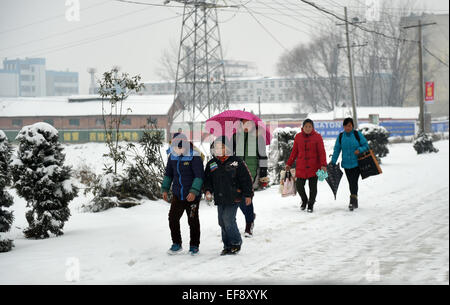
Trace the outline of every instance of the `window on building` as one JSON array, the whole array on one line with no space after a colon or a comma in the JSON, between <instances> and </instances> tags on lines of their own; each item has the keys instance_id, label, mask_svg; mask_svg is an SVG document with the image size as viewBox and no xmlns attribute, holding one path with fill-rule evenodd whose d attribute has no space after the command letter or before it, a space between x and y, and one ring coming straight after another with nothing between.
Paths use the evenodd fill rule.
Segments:
<instances>
[{"instance_id":1,"label":"window on building","mask_svg":"<svg viewBox=\"0 0 450 305\"><path fill-rule=\"evenodd\" d=\"M271 88L275 88L275 81L271 81Z\"/></svg>"},{"instance_id":2,"label":"window on building","mask_svg":"<svg viewBox=\"0 0 450 305\"><path fill-rule=\"evenodd\" d=\"M95 121L96 126L104 126L104 120L102 119L96 119L96 123Z\"/></svg>"},{"instance_id":3,"label":"window on building","mask_svg":"<svg viewBox=\"0 0 450 305\"><path fill-rule=\"evenodd\" d=\"M275 94L271 94L270 96L270 100L273 101L275 100Z\"/></svg>"},{"instance_id":4,"label":"window on building","mask_svg":"<svg viewBox=\"0 0 450 305\"><path fill-rule=\"evenodd\" d=\"M74 126L79 126L80 124L80 120L78 119L69 119L69 125Z\"/></svg>"},{"instance_id":5,"label":"window on building","mask_svg":"<svg viewBox=\"0 0 450 305\"><path fill-rule=\"evenodd\" d=\"M22 119L12 119L12 125L15 126L22 127L23 121L22 123Z\"/></svg>"},{"instance_id":6,"label":"window on building","mask_svg":"<svg viewBox=\"0 0 450 305\"><path fill-rule=\"evenodd\" d=\"M122 124L125 125L131 125L131 119L129 118L125 118L123 119L122 120Z\"/></svg>"},{"instance_id":7,"label":"window on building","mask_svg":"<svg viewBox=\"0 0 450 305\"><path fill-rule=\"evenodd\" d=\"M44 122L53 126L54 126L54 120L52 119L47 119L45 120L44 121Z\"/></svg>"},{"instance_id":8,"label":"window on building","mask_svg":"<svg viewBox=\"0 0 450 305\"><path fill-rule=\"evenodd\" d=\"M158 120L159 119L155 118L149 117L151 118L147 118L147 124L150 125L155 124L153 125L158 125Z\"/></svg>"}]
</instances>

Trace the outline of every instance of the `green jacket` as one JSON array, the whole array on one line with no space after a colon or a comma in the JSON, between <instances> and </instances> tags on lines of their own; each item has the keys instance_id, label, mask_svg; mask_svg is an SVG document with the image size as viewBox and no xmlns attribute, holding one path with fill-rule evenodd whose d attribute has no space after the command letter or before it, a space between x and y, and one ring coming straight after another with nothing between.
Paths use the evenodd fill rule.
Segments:
<instances>
[{"instance_id":1,"label":"green jacket","mask_svg":"<svg viewBox=\"0 0 450 305\"><path fill-rule=\"evenodd\" d=\"M267 156L264 136L257 139L257 132L251 132L249 133L245 132L241 132L233 135L233 141L234 155L240 157L245 161L254 181L258 174L258 169L260 169L260 178L267 176ZM258 144L258 139L260 143Z\"/></svg>"}]
</instances>

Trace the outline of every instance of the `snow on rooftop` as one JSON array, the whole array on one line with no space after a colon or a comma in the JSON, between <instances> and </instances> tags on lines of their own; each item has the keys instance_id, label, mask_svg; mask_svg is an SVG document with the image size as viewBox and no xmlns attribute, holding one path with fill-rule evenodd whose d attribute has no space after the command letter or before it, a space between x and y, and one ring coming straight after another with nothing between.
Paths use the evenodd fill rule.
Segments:
<instances>
[{"instance_id":1,"label":"snow on rooftop","mask_svg":"<svg viewBox=\"0 0 450 305\"><path fill-rule=\"evenodd\" d=\"M102 103L98 100L99 96L91 96L49 97L44 97L28 98L24 97L14 98L0 98L0 117L17 117L40 116L89 116L102 115ZM130 108L133 115L167 115L173 103L174 99L174 95L147 95L143 96L130 96L123 104L124 110Z\"/></svg>"}]
</instances>

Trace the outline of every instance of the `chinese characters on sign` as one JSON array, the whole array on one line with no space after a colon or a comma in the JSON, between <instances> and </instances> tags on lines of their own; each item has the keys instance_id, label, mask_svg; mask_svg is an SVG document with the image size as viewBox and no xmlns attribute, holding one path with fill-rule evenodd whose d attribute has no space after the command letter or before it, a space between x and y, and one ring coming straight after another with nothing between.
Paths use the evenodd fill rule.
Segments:
<instances>
[{"instance_id":1,"label":"chinese characters on sign","mask_svg":"<svg viewBox=\"0 0 450 305\"><path fill-rule=\"evenodd\" d=\"M426 82L425 86L426 90L425 97L425 103L428 104L433 104L435 99L435 89L434 82Z\"/></svg>"}]
</instances>

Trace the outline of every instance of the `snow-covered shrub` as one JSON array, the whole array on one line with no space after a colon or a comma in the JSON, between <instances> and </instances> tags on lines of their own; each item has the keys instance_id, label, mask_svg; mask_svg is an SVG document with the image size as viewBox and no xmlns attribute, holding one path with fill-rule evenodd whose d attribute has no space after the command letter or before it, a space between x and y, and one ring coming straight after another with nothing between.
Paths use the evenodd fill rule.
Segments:
<instances>
[{"instance_id":1,"label":"snow-covered shrub","mask_svg":"<svg viewBox=\"0 0 450 305\"><path fill-rule=\"evenodd\" d=\"M86 190L92 192L94 196L91 202L82 206L83 210L87 212L95 212L93 213L104 211L119 206L119 200L121 195L119 190L123 177L122 177L111 172L102 175L96 176L93 181L91 181Z\"/></svg>"},{"instance_id":2,"label":"snow-covered shrub","mask_svg":"<svg viewBox=\"0 0 450 305\"><path fill-rule=\"evenodd\" d=\"M141 150L138 150L134 144L130 143L128 147L134 154L133 161L126 170L126 188L130 193L144 197L145 197L151 200L157 200L163 198L160 189L165 173L165 164L161 152L164 140L164 134L156 130L156 126L152 124L151 129L145 129L142 137L139 142Z\"/></svg>"},{"instance_id":3,"label":"snow-covered shrub","mask_svg":"<svg viewBox=\"0 0 450 305\"><path fill-rule=\"evenodd\" d=\"M7 138L3 131L0 130L0 233L4 233L9 231L13 222L14 218L12 212L6 209L10 207L13 203L13 199L11 195L7 192L5 188L10 185L9 165L11 156L11 147L8 142ZM13 242L11 240L3 238L0 234L0 252L5 252L10 251L13 246Z\"/></svg>"},{"instance_id":4,"label":"snow-covered shrub","mask_svg":"<svg viewBox=\"0 0 450 305\"><path fill-rule=\"evenodd\" d=\"M13 159L11 168L14 184L18 194L27 201L28 210L25 215L29 225L24 231L25 237L41 239L50 237L50 232L57 236L63 234L64 223L70 218L69 202L77 196L78 188L73 184L71 167L64 166L65 156L62 145L58 142L58 131L49 124L40 122L33 125L23 127L16 138L19 143L17 154Z\"/></svg>"},{"instance_id":5,"label":"snow-covered shrub","mask_svg":"<svg viewBox=\"0 0 450 305\"><path fill-rule=\"evenodd\" d=\"M433 146L432 137L429 135L425 133L421 133L415 141L413 146L417 153L418 154L431 153L435 153L439 152L439 150Z\"/></svg>"},{"instance_id":6,"label":"snow-covered shrub","mask_svg":"<svg viewBox=\"0 0 450 305\"><path fill-rule=\"evenodd\" d=\"M104 174L97 176L87 171L81 171L80 174L87 187L84 193L91 191L94 195L93 200L87 204L83 206L84 210L90 212L98 212L117 207L121 207L128 208L140 204L140 200L146 198L152 200L156 200L162 197L160 190L162 181L164 177L165 165L161 153L164 137L163 133L152 129L146 129L139 143L140 149L133 143L128 143L127 150L132 155L132 160L127 160L128 165L124 170L123 174L114 174L111 168L105 167Z\"/></svg>"},{"instance_id":7,"label":"snow-covered shrub","mask_svg":"<svg viewBox=\"0 0 450 305\"><path fill-rule=\"evenodd\" d=\"M369 146L373 151L377 159L381 164L381 158L386 157L389 152L388 146L390 133L384 127L372 124L360 124L359 129L364 136L368 140Z\"/></svg>"},{"instance_id":8,"label":"snow-covered shrub","mask_svg":"<svg viewBox=\"0 0 450 305\"><path fill-rule=\"evenodd\" d=\"M276 185L280 183L280 175L281 171L285 169L286 163L289 158L292 151L295 137L300 131L301 133L301 128L288 128L280 128L276 129L273 133L273 137L269 149L269 176L271 183ZM295 167L295 164L292 166Z\"/></svg>"}]
</instances>

